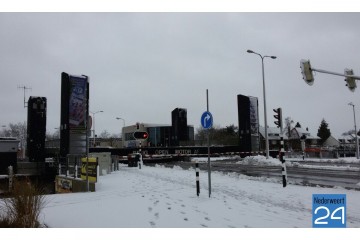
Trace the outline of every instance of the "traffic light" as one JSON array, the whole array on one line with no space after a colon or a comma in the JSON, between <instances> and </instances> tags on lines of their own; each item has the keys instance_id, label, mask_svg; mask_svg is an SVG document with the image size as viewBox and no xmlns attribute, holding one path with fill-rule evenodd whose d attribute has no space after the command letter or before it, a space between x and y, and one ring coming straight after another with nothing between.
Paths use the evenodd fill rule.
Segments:
<instances>
[{"instance_id":1,"label":"traffic light","mask_svg":"<svg viewBox=\"0 0 360 240\"><path fill-rule=\"evenodd\" d=\"M356 87L357 87L356 84L355 78L351 77L346 77L345 81L347 82L346 86L348 87L350 91L354 92ZM345 75L354 75L352 69L345 69L344 72Z\"/></svg>"},{"instance_id":2,"label":"traffic light","mask_svg":"<svg viewBox=\"0 0 360 240\"><path fill-rule=\"evenodd\" d=\"M311 67L310 62L309 60L301 60L300 62L300 66L304 81L309 85L313 85L314 81L314 79Z\"/></svg>"},{"instance_id":3,"label":"traffic light","mask_svg":"<svg viewBox=\"0 0 360 240\"><path fill-rule=\"evenodd\" d=\"M277 121L274 121L274 123L278 126L276 127L282 128L282 112L281 108L276 108L278 109L273 109L273 111L277 114L275 115L274 116Z\"/></svg>"},{"instance_id":4,"label":"traffic light","mask_svg":"<svg viewBox=\"0 0 360 240\"><path fill-rule=\"evenodd\" d=\"M133 137L136 139L147 139L149 135L147 132L143 131L137 131L133 133Z\"/></svg>"}]
</instances>

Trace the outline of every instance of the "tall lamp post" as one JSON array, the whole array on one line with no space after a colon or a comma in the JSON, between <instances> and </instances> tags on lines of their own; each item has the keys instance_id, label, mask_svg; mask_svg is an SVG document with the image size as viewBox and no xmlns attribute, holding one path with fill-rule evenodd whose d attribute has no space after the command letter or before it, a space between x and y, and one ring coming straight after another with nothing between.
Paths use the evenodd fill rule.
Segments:
<instances>
[{"instance_id":1,"label":"tall lamp post","mask_svg":"<svg viewBox=\"0 0 360 240\"><path fill-rule=\"evenodd\" d=\"M120 117L116 117L117 120L122 120L123 122L123 129L125 126L125 120L124 119ZM121 132L121 138L122 136L122 130Z\"/></svg>"},{"instance_id":2,"label":"tall lamp post","mask_svg":"<svg viewBox=\"0 0 360 240\"><path fill-rule=\"evenodd\" d=\"M355 110L355 106L352 102L347 105L349 105L353 107L354 122L355 130L356 146L356 158L359 159L359 145L357 133L356 123Z\"/></svg>"},{"instance_id":3,"label":"tall lamp post","mask_svg":"<svg viewBox=\"0 0 360 240\"><path fill-rule=\"evenodd\" d=\"M104 112L102 110L100 111L92 112L91 110L90 112L93 116L93 135L94 133L93 138L93 144L95 148L96 141L95 126L95 114Z\"/></svg>"},{"instance_id":4,"label":"tall lamp post","mask_svg":"<svg viewBox=\"0 0 360 240\"><path fill-rule=\"evenodd\" d=\"M123 127L125 127L125 120L124 119L120 117L116 117L117 120L122 120L123 122Z\"/></svg>"},{"instance_id":5,"label":"tall lamp post","mask_svg":"<svg viewBox=\"0 0 360 240\"><path fill-rule=\"evenodd\" d=\"M265 136L266 154L266 159L270 158L269 157L269 144L267 126L267 118L266 101L266 97L265 84L264 67L264 58L268 58L275 59L278 57L274 56L266 56L268 55L262 56L262 55L251 50L247 50L248 53L252 53L257 55L260 56L260 57L262 61L262 70L263 86L263 90L264 108L264 112Z\"/></svg>"}]
</instances>

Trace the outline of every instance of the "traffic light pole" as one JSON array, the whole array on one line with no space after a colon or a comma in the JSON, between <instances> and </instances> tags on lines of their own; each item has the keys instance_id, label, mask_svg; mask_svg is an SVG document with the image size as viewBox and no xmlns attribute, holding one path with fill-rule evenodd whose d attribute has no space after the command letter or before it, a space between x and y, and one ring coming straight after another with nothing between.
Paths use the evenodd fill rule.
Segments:
<instances>
[{"instance_id":1,"label":"traffic light pole","mask_svg":"<svg viewBox=\"0 0 360 240\"><path fill-rule=\"evenodd\" d=\"M274 116L277 121L273 122L280 128L280 142L281 148L279 154L279 158L282 164L282 173L283 187L286 187L287 183L287 173L285 161L284 156L285 152L284 147L283 130L282 117L282 109L280 108L278 108L273 110L276 114Z\"/></svg>"},{"instance_id":2,"label":"traffic light pole","mask_svg":"<svg viewBox=\"0 0 360 240\"><path fill-rule=\"evenodd\" d=\"M285 161L284 156L285 152L284 147L283 132L282 125L281 123L280 132L280 137L281 149L279 154L280 156L280 160L282 164L282 173L283 187L286 187L287 183L287 173Z\"/></svg>"},{"instance_id":3,"label":"traffic light pole","mask_svg":"<svg viewBox=\"0 0 360 240\"><path fill-rule=\"evenodd\" d=\"M353 75L349 75L343 74L338 73L325 70L311 68L312 71L317 72L329 74L334 75L346 77L350 77L355 79L360 80L360 76Z\"/></svg>"}]
</instances>

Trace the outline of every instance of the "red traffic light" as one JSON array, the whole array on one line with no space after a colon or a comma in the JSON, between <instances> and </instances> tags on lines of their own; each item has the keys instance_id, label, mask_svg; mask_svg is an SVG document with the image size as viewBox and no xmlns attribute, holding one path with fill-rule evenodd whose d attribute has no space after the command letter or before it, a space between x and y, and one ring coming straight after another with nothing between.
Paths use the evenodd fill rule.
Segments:
<instances>
[{"instance_id":1,"label":"red traffic light","mask_svg":"<svg viewBox=\"0 0 360 240\"><path fill-rule=\"evenodd\" d=\"M143 131L138 131L133 133L133 137L136 139L147 139L149 134L147 132Z\"/></svg>"}]
</instances>

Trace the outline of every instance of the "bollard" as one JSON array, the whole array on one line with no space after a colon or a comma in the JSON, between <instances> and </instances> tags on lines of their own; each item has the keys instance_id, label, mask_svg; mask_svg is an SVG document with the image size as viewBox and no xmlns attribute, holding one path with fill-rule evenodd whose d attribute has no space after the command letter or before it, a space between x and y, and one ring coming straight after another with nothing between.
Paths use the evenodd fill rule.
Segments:
<instances>
[{"instance_id":1,"label":"bollard","mask_svg":"<svg viewBox=\"0 0 360 240\"><path fill-rule=\"evenodd\" d=\"M74 178L77 178L78 174L78 167L76 163L75 167L75 171Z\"/></svg>"},{"instance_id":2,"label":"bollard","mask_svg":"<svg viewBox=\"0 0 360 240\"><path fill-rule=\"evenodd\" d=\"M196 188L197 196L199 196L200 191L199 176L199 163L196 161L195 165L196 169L195 167L196 173Z\"/></svg>"},{"instance_id":3,"label":"bollard","mask_svg":"<svg viewBox=\"0 0 360 240\"><path fill-rule=\"evenodd\" d=\"M139 151L140 153L139 160L138 165L139 163L139 169L141 169L142 157L142 152L141 147L142 149L142 144L140 140L140 146L138 147L140 147Z\"/></svg>"},{"instance_id":4,"label":"bollard","mask_svg":"<svg viewBox=\"0 0 360 240\"><path fill-rule=\"evenodd\" d=\"M138 152L135 156L135 165L138 164L139 168L140 170L141 168L142 159L141 161L142 155L139 153Z\"/></svg>"},{"instance_id":5,"label":"bollard","mask_svg":"<svg viewBox=\"0 0 360 240\"><path fill-rule=\"evenodd\" d=\"M9 181L9 192L12 192L13 186L13 178L14 176L13 171L13 167L11 166L8 167Z\"/></svg>"},{"instance_id":6,"label":"bollard","mask_svg":"<svg viewBox=\"0 0 360 240\"><path fill-rule=\"evenodd\" d=\"M284 150L284 143L283 136L282 133L280 139L281 147L280 156L280 160L282 164L282 173L283 187L286 187L287 183L287 174L285 161L284 156L285 151Z\"/></svg>"}]
</instances>

